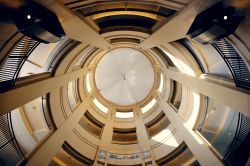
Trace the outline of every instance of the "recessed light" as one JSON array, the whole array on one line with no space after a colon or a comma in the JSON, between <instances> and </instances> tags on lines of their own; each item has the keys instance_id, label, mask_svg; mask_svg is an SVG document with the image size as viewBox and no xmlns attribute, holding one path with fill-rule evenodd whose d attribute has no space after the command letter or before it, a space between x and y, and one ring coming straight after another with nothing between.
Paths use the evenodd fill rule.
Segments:
<instances>
[{"instance_id":1,"label":"recessed light","mask_svg":"<svg viewBox=\"0 0 250 166\"><path fill-rule=\"evenodd\" d=\"M226 15L222 18L225 20L229 19L228 18Z\"/></svg>"},{"instance_id":2,"label":"recessed light","mask_svg":"<svg viewBox=\"0 0 250 166\"><path fill-rule=\"evenodd\" d=\"M28 14L26 17L27 19L31 19L31 15Z\"/></svg>"}]
</instances>

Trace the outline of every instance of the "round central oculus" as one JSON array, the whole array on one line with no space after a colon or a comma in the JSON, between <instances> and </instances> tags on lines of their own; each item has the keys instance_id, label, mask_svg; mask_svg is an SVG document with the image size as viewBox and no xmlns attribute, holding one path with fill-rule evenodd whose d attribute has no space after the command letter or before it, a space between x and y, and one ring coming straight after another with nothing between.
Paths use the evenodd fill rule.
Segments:
<instances>
[{"instance_id":1,"label":"round central oculus","mask_svg":"<svg viewBox=\"0 0 250 166\"><path fill-rule=\"evenodd\" d=\"M153 87L154 81L154 71L151 63L147 57L141 52L131 48L117 48L109 52L102 57L97 65L95 76L96 85L99 91L103 97L114 104L123 106L127 106L132 105L143 100L143 99L147 97Z\"/></svg>"}]
</instances>

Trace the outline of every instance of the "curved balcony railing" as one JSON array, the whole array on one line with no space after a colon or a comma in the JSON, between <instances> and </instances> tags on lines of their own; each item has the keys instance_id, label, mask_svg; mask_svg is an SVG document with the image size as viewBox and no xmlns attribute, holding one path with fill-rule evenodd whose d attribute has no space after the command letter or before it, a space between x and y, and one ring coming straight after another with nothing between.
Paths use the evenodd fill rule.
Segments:
<instances>
[{"instance_id":1,"label":"curved balcony railing","mask_svg":"<svg viewBox=\"0 0 250 166\"><path fill-rule=\"evenodd\" d=\"M18 43L8 57L2 62L0 63L3 63L0 68L0 92L3 92L9 89L14 86L16 80L20 70L25 61L29 56L34 49L38 46L39 42L35 41L32 39L27 37L23 37ZM11 117L11 113L8 113L0 117L0 165L25 165L26 161L25 155L24 154L17 141L13 130Z\"/></svg>"},{"instance_id":2,"label":"curved balcony railing","mask_svg":"<svg viewBox=\"0 0 250 166\"><path fill-rule=\"evenodd\" d=\"M238 53L234 48L232 44L224 38L214 43L212 43L212 45L220 54L226 63L230 70L233 76L236 86L241 88L248 89L250 90L250 74L249 70L246 65L244 61Z\"/></svg>"},{"instance_id":3,"label":"curved balcony railing","mask_svg":"<svg viewBox=\"0 0 250 166\"><path fill-rule=\"evenodd\" d=\"M250 123L250 118L247 117L240 113L239 113L240 114L239 116L237 130L235 134L234 138L231 144L229 149L224 158L225 163L230 166L232 166L236 164L239 165L245 165L245 160L248 159L249 156L246 158L242 154L243 158L239 159L244 163L239 163L237 156L236 152L237 154L240 148L241 149L241 153L246 153L242 150L242 146L245 147L246 152L249 151L248 147L244 145L247 144L249 145L249 139L250 127L249 129ZM249 155L250 154L247 154L245 155Z\"/></svg>"},{"instance_id":4,"label":"curved balcony railing","mask_svg":"<svg viewBox=\"0 0 250 166\"><path fill-rule=\"evenodd\" d=\"M11 112L0 117L0 165L7 166L21 165L25 165L26 161L26 159L15 137L15 133L14 135L11 119Z\"/></svg>"},{"instance_id":5,"label":"curved balcony railing","mask_svg":"<svg viewBox=\"0 0 250 166\"><path fill-rule=\"evenodd\" d=\"M230 166L239 165L245 165L246 159L248 159L249 156L245 156L241 154L244 153L245 153L245 155L249 155L250 153L247 154L244 152L247 152L250 139L250 130L249 125L250 127L250 118L247 117L240 113L237 113L237 123L234 130L236 132L235 133L232 140L228 145L228 148L225 154L221 156L223 159L226 165ZM206 109L205 113L202 120L199 124L197 131L201 134L205 127L205 123L208 122L210 112ZM207 96L206 100L207 102L206 107L208 108L209 103L209 99ZM237 161L241 160L242 163L241 164ZM238 156L237 156L237 153L242 155Z\"/></svg>"},{"instance_id":6,"label":"curved balcony railing","mask_svg":"<svg viewBox=\"0 0 250 166\"><path fill-rule=\"evenodd\" d=\"M15 83L17 77L21 68L25 61L29 56L32 51L38 46L39 42L36 41L28 37L24 37L24 38L20 40L20 41L15 48L7 58L4 62L4 63L0 69L0 92L4 91L12 87Z\"/></svg>"}]
</instances>

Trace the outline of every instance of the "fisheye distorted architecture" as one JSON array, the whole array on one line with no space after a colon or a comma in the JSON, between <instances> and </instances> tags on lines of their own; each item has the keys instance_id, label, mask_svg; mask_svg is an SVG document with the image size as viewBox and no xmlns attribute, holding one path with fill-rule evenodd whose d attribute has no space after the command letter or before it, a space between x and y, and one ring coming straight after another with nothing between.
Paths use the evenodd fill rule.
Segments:
<instances>
[{"instance_id":1,"label":"fisheye distorted architecture","mask_svg":"<svg viewBox=\"0 0 250 166\"><path fill-rule=\"evenodd\" d=\"M159 166L250 166L250 24L250 0L244 0L10 0L0 0L0 165L7 166L41 166Z\"/></svg>"}]
</instances>

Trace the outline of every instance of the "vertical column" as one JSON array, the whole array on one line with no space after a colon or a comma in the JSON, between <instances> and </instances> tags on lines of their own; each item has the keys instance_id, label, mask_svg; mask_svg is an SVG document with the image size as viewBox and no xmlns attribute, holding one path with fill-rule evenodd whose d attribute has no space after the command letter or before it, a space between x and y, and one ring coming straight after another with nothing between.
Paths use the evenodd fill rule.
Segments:
<instances>
[{"instance_id":1,"label":"vertical column","mask_svg":"<svg viewBox=\"0 0 250 166\"><path fill-rule=\"evenodd\" d=\"M148 135L146 128L144 124L142 112L139 106L137 105L136 105L133 110L134 110L135 125L136 127L137 136L139 148L142 152L142 161L145 166L145 162L150 161L152 161L152 164L155 165L156 165L155 161L151 147ZM150 154L148 153L149 151L150 153ZM148 158L146 157L147 155L148 157Z\"/></svg>"},{"instance_id":2,"label":"vertical column","mask_svg":"<svg viewBox=\"0 0 250 166\"><path fill-rule=\"evenodd\" d=\"M185 122L174 110L156 91L156 97L157 97L159 101L159 103L162 108L162 109L175 128L177 129L178 133L181 133L181 135L177 135L181 137L182 137L185 142L194 155L202 166L210 166L212 165L221 166L223 165L219 158L215 155L211 149L195 132L195 131L188 127L188 125L185 125Z\"/></svg>"},{"instance_id":3,"label":"vertical column","mask_svg":"<svg viewBox=\"0 0 250 166\"><path fill-rule=\"evenodd\" d=\"M81 103L71 115L61 126L61 127L56 130L46 141L41 144L38 148L32 155L28 160L27 166L32 166L36 165L47 166L50 162L52 159L61 148L62 145L66 139L66 136L70 134L71 133L74 126L78 124L77 123L83 115L86 110L86 105L85 103Z\"/></svg>"},{"instance_id":4,"label":"vertical column","mask_svg":"<svg viewBox=\"0 0 250 166\"><path fill-rule=\"evenodd\" d=\"M107 116L104 128L102 134L100 146L106 145L105 146L111 143L112 139L113 132L113 128L115 116L116 107L111 107L113 108L110 108L107 114Z\"/></svg>"},{"instance_id":5,"label":"vertical column","mask_svg":"<svg viewBox=\"0 0 250 166\"><path fill-rule=\"evenodd\" d=\"M94 165L97 165L98 159L102 162L104 162L106 166L107 164L107 152L110 151L110 145L112 141L113 131L114 122L115 118L116 107L113 107L109 108L106 119L105 125L103 129L101 139L98 150L96 155L96 159L95 160ZM106 151L106 156L102 158L99 158L99 154L101 150Z\"/></svg>"}]
</instances>

